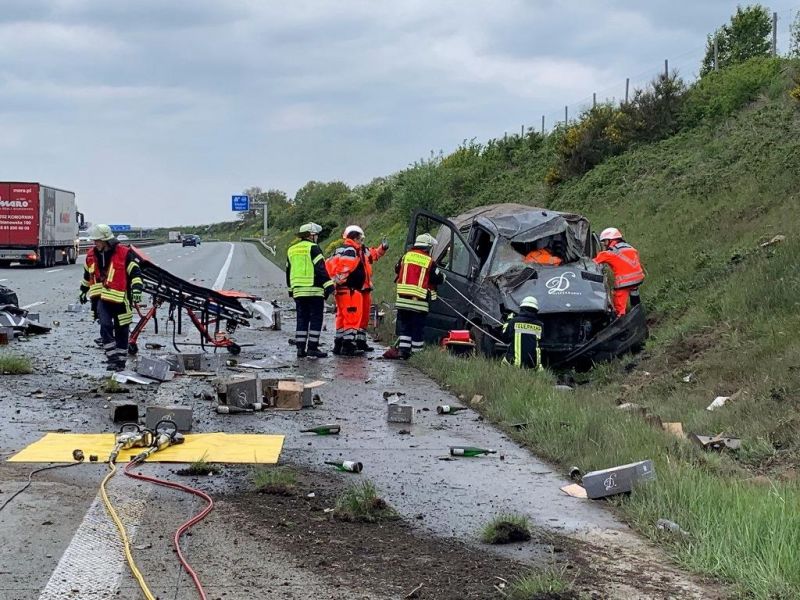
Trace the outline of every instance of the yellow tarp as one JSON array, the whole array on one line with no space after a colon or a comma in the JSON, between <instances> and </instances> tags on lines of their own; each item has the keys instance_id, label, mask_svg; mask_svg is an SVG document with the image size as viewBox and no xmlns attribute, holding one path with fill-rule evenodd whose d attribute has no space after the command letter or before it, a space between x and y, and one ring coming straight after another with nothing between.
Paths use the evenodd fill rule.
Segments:
<instances>
[{"instance_id":1,"label":"yellow tarp","mask_svg":"<svg viewBox=\"0 0 800 600\"><path fill-rule=\"evenodd\" d=\"M185 435L185 442L179 445L171 446L150 456L149 462L193 462L201 459L214 463L246 463L273 464L277 463L284 440L284 435L251 434L199 433ZM43 438L27 447L7 460L11 462L73 462L72 451L81 448L88 463L89 455L97 455L100 461L105 461L114 447L115 434L90 434L48 433ZM117 463L126 462L141 451L140 447L121 451Z\"/></svg>"}]
</instances>

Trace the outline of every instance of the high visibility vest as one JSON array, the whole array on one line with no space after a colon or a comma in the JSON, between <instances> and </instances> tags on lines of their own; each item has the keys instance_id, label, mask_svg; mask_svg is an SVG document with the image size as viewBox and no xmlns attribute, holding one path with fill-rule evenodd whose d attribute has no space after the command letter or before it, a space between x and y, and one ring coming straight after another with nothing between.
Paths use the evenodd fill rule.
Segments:
<instances>
[{"instance_id":1,"label":"high visibility vest","mask_svg":"<svg viewBox=\"0 0 800 600\"><path fill-rule=\"evenodd\" d=\"M315 264L325 259L321 253L312 260L311 255L311 249L315 244L308 240L300 240L287 249L287 259L290 265L290 280L289 284L294 298L305 297L324 297L323 286L315 286Z\"/></svg>"},{"instance_id":2,"label":"high visibility vest","mask_svg":"<svg viewBox=\"0 0 800 600\"><path fill-rule=\"evenodd\" d=\"M533 263L545 265L553 265L553 266L562 264L562 260L543 247L542 249L537 249L530 252L525 256L524 261L526 263Z\"/></svg>"},{"instance_id":3,"label":"high visibility vest","mask_svg":"<svg viewBox=\"0 0 800 600\"><path fill-rule=\"evenodd\" d=\"M638 251L629 244L625 242L619 242L607 250L601 252L595 257L594 262L598 264L608 264L614 275L614 289L620 289L639 286L644 280L645 274L640 262L640 257Z\"/></svg>"},{"instance_id":4,"label":"high visibility vest","mask_svg":"<svg viewBox=\"0 0 800 600\"><path fill-rule=\"evenodd\" d=\"M100 298L105 301L122 304L128 302L127 296L129 285L129 273L136 265L131 261L129 265L127 259L130 248L122 244L117 244L111 257L107 271L101 282L102 287L100 295Z\"/></svg>"},{"instance_id":5,"label":"high visibility vest","mask_svg":"<svg viewBox=\"0 0 800 600\"><path fill-rule=\"evenodd\" d=\"M98 268L95 248L90 248L86 255L83 279L81 286L81 290L86 290L89 298L96 298L100 297L103 286L102 282L98 281Z\"/></svg>"},{"instance_id":6,"label":"high visibility vest","mask_svg":"<svg viewBox=\"0 0 800 600\"><path fill-rule=\"evenodd\" d=\"M396 283L396 307L419 312L428 312L428 300L436 299L435 291L430 287L430 274L433 267L433 259L427 254L415 248L403 255L400 261Z\"/></svg>"}]
</instances>

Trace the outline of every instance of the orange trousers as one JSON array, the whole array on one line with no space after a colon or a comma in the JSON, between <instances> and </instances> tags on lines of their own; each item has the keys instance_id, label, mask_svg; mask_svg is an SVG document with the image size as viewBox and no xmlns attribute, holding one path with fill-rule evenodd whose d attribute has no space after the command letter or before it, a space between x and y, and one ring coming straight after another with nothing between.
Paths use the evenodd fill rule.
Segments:
<instances>
[{"instance_id":1,"label":"orange trousers","mask_svg":"<svg viewBox=\"0 0 800 600\"><path fill-rule=\"evenodd\" d=\"M631 295L633 294L637 296L635 304L638 304L638 287L627 287L629 288L614 289L612 293L612 301L616 312L619 317L623 316L627 313L628 302Z\"/></svg>"},{"instance_id":2,"label":"orange trousers","mask_svg":"<svg viewBox=\"0 0 800 600\"><path fill-rule=\"evenodd\" d=\"M362 312L363 304L361 292L342 287L336 289L334 297L336 304L336 317L335 324L336 332L335 336L350 341L354 341L362 321Z\"/></svg>"},{"instance_id":3,"label":"orange trousers","mask_svg":"<svg viewBox=\"0 0 800 600\"><path fill-rule=\"evenodd\" d=\"M359 327L361 330L366 331L369 325L371 309L372 304L371 301L371 292L361 292L362 302L361 321Z\"/></svg>"}]
</instances>

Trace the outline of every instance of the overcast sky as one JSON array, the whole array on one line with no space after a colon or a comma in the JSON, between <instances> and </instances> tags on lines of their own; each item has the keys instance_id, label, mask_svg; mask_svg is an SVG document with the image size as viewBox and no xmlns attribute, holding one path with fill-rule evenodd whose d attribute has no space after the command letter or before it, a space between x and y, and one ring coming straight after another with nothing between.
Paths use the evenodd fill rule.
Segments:
<instances>
[{"instance_id":1,"label":"overcast sky","mask_svg":"<svg viewBox=\"0 0 800 600\"><path fill-rule=\"evenodd\" d=\"M708 33L729 19L736 2L655 0L645 2L602 0L576 2L537 0L294 0L287 2L260 0L0 0L0 180L37 181L75 191L89 221L142 225L199 224L231 219L230 195L250 186L281 189L291 195L308 180L343 180L352 186L399 170L433 150L451 151L465 138L485 139L519 131L521 125L540 127L543 113L549 126L564 115L565 103L574 115L597 91L599 98L624 95L625 77L641 85L662 68L665 57L689 79L695 77ZM789 24L800 0L783 0L766 4L780 15L779 50L787 51Z\"/></svg>"}]
</instances>

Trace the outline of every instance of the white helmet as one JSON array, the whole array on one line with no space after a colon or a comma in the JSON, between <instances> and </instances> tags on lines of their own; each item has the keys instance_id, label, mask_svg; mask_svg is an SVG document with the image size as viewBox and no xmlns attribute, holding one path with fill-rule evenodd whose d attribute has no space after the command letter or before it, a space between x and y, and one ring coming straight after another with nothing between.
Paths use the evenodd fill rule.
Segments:
<instances>
[{"instance_id":1,"label":"white helmet","mask_svg":"<svg viewBox=\"0 0 800 600\"><path fill-rule=\"evenodd\" d=\"M98 224L93 226L89 233L89 237L93 240L109 241L114 239L114 235L111 229L108 225L102 224Z\"/></svg>"},{"instance_id":2,"label":"white helmet","mask_svg":"<svg viewBox=\"0 0 800 600\"><path fill-rule=\"evenodd\" d=\"M622 239L624 235L616 228L610 227L603 230L600 235L600 241L605 241L609 240Z\"/></svg>"},{"instance_id":3,"label":"white helmet","mask_svg":"<svg viewBox=\"0 0 800 600\"><path fill-rule=\"evenodd\" d=\"M365 235L363 229L356 225L351 225L346 227L343 233L343 238L347 239L350 233L356 232L362 237Z\"/></svg>"},{"instance_id":4,"label":"white helmet","mask_svg":"<svg viewBox=\"0 0 800 600\"><path fill-rule=\"evenodd\" d=\"M520 304L520 308L528 308L533 309L538 311L539 307L537 298L533 296L526 296Z\"/></svg>"},{"instance_id":5,"label":"white helmet","mask_svg":"<svg viewBox=\"0 0 800 600\"><path fill-rule=\"evenodd\" d=\"M437 240L434 237L427 233L417 236L414 245L416 247L425 248L429 248L438 244Z\"/></svg>"},{"instance_id":6,"label":"white helmet","mask_svg":"<svg viewBox=\"0 0 800 600\"><path fill-rule=\"evenodd\" d=\"M304 233L319 234L322 230L321 226L313 222L309 222L299 227L298 233L302 234Z\"/></svg>"}]
</instances>

